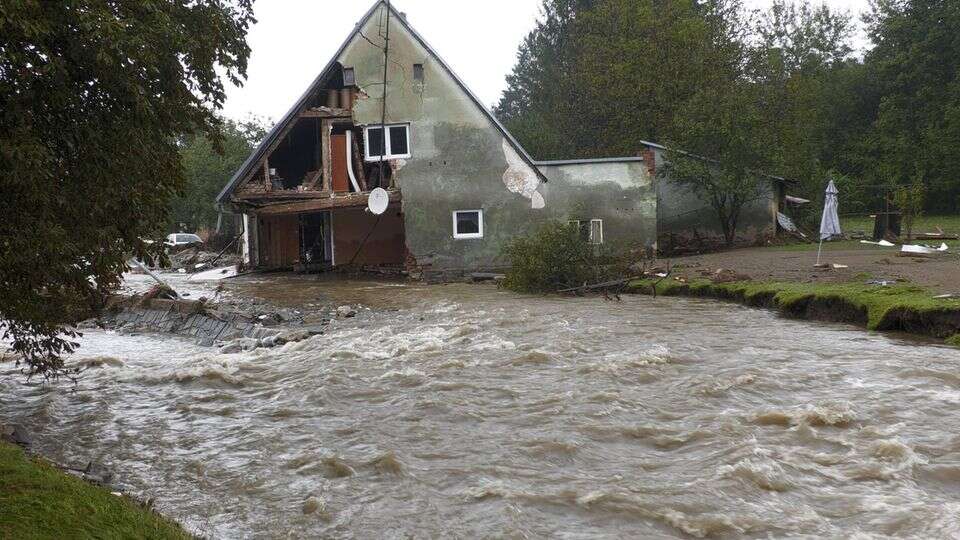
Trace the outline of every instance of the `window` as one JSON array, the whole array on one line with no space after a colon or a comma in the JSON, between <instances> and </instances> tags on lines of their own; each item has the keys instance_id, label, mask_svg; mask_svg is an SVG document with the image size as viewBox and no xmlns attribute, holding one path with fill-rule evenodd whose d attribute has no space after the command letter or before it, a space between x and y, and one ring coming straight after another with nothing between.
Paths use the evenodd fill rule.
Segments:
<instances>
[{"instance_id":1,"label":"window","mask_svg":"<svg viewBox=\"0 0 960 540\"><path fill-rule=\"evenodd\" d=\"M384 129L380 125L368 127L364 130L365 156L365 161L380 161L381 155L385 159L409 158L411 156L409 144L409 124L404 124L386 125L387 137L384 141Z\"/></svg>"},{"instance_id":2,"label":"window","mask_svg":"<svg viewBox=\"0 0 960 540\"><path fill-rule=\"evenodd\" d=\"M424 82L424 65L416 62L413 66L413 77L415 81L420 82Z\"/></svg>"},{"instance_id":3,"label":"window","mask_svg":"<svg viewBox=\"0 0 960 540\"><path fill-rule=\"evenodd\" d=\"M571 220L569 223L577 225L581 238L591 244L603 244L603 223L601 219L592 219L590 220Z\"/></svg>"},{"instance_id":4,"label":"window","mask_svg":"<svg viewBox=\"0 0 960 540\"><path fill-rule=\"evenodd\" d=\"M453 224L454 238L459 239L483 238L483 214L482 210L461 210L453 212Z\"/></svg>"},{"instance_id":5,"label":"window","mask_svg":"<svg viewBox=\"0 0 960 540\"><path fill-rule=\"evenodd\" d=\"M356 86L355 72L353 67L344 67L343 70L343 82L345 87Z\"/></svg>"}]
</instances>

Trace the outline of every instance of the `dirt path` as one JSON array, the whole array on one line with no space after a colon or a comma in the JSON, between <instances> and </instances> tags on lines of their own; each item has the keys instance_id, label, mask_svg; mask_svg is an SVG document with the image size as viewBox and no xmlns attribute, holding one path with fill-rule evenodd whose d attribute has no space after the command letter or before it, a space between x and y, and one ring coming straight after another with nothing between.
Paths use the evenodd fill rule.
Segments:
<instances>
[{"instance_id":1,"label":"dirt path","mask_svg":"<svg viewBox=\"0 0 960 540\"><path fill-rule=\"evenodd\" d=\"M729 269L761 281L791 281L803 283L865 281L873 279L906 280L942 293L960 293L960 251L953 246L948 253L928 258L898 257L899 247L886 248L849 242L844 242L831 246L825 246L821 262L848 266L844 268L814 269L816 258L816 246L805 246L746 248L717 253L673 258L670 262L678 266L673 274L689 277L698 277L714 273L718 269Z\"/></svg>"}]
</instances>

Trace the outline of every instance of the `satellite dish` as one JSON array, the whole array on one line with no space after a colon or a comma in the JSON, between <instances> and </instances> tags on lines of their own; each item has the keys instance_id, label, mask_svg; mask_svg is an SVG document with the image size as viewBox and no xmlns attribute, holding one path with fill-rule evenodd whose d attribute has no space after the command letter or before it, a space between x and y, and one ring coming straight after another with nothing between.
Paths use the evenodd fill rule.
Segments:
<instances>
[{"instance_id":1,"label":"satellite dish","mask_svg":"<svg viewBox=\"0 0 960 540\"><path fill-rule=\"evenodd\" d=\"M368 208L374 215L382 215L386 210L389 203L389 195L387 191L379 187L372 190L368 198Z\"/></svg>"}]
</instances>

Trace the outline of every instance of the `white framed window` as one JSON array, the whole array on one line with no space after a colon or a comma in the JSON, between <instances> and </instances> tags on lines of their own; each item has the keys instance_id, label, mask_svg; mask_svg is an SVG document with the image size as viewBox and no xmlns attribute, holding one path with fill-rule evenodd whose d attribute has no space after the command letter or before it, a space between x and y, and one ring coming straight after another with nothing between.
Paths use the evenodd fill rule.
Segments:
<instances>
[{"instance_id":1,"label":"white framed window","mask_svg":"<svg viewBox=\"0 0 960 540\"><path fill-rule=\"evenodd\" d=\"M579 234L583 240L591 244L603 244L603 223L602 219L591 219L589 220L572 220L568 223L575 224L578 228Z\"/></svg>"},{"instance_id":2,"label":"white framed window","mask_svg":"<svg viewBox=\"0 0 960 540\"><path fill-rule=\"evenodd\" d=\"M474 239L483 237L483 211L479 209L474 210L459 210L453 212L453 235L455 239Z\"/></svg>"},{"instance_id":3,"label":"white framed window","mask_svg":"<svg viewBox=\"0 0 960 540\"><path fill-rule=\"evenodd\" d=\"M410 148L410 133L409 124L388 124L384 126L379 125L369 126L364 129L365 161L379 161L382 153L382 159L398 159L411 157ZM384 132L386 132L386 137L384 140Z\"/></svg>"}]
</instances>

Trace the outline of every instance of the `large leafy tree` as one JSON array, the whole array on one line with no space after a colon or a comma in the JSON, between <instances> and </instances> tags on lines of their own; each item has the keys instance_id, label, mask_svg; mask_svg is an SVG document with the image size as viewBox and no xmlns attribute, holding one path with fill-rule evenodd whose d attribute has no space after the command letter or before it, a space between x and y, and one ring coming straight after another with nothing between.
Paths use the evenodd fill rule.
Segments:
<instances>
[{"instance_id":1,"label":"large leafy tree","mask_svg":"<svg viewBox=\"0 0 960 540\"><path fill-rule=\"evenodd\" d=\"M149 256L142 238L153 234L166 222L169 199L183 187L184 178L177 141L182 134L200 132L220 141L220 124L214 113L225 100L223 77L236 84L245 77L249 49L244 38L253 20L252 0L67 0L0 0L0 194L0 317L3 334L31 374L56 374L64 367L59 354L74 349L68 325L97 305L103 295L117 284L129 255Z\"/></svg>"},{"instance_id":2,"label":"large leafy tree","mask_svg":"<svg viewBox=\"0 0 960 540\"><path fill-rule=\"evenodd\" d=\"M874 46L867 56L867 64L875 73L874 79L880 90L880 102L870 149L875 157L873 172L879 183L885 177L900 185L907 185L916 177L923 177L927 183L931 211L956 212L960 207L960 83L960 3L942 0L876 0L867 21L869 34Z\"/></svg>"},{"instance_id":3,"label":"large leafy tree","mask_svg":"<svg viewBox=\"0 0 960 540\"><path fill-rule=\"evenodd\" d=\"M848 94L836 95L848 69L855 75L858 63L851 60L852 48L849 41L853 29L850 14L831 10L825 5L813 6L806 0L799 2L774 0L770 8L758 16L754 31L757 41L753 48L754 71L751 78L759 87L759 101L762 113L770 122L771 152L770 169L801 184L796 188L813 197L823 192L829 169L835 167L832 154L838 149L842 134L856 132L859 138L869 122L851 122L847 110L856 110L862 97L847 101ZM846 194L848 186L842 186Z\"/></svg>"},{"instance_id":4,"label":"large leafy tree","mask_svg":"<svg viewBox=\"0 0 960 540\"><path fill-rule=\"evenodd\" d=\"M702 51L701 85L676 107L669 130L669 145L676 150L670 151L667 174L697 194L713 208L727 245L735 241L742 209L758 198L765 182L762 175L776 164L775 128L776 123L767 110L767 88L758 82L763 75L764 59L749 43L754 21L738 0L712 0L703 6L704 41Z\"/></svg>"},{"instance_id":5,"label":"large leafy tree","mask_svg":"<svg viewBox=\"0 0 960 540\"><path fill-rule=\"evenodd\" d=\"M578 16L594 4L596 0L544 0L540 21L524 40L518 51L516 65L507 77L508 86L494 111L517 138L523 141L527 149L538 159L574 155L577 145L571 138L580 110L576 95L576 82L571 76L579 49L576 22Z\"/></svg>"},{"instance_id":6,"label":"large leafy tree","mask_svg":"<svg viewBox=\"0 0 960 540\"><path fill-rule=\"evenodd\" d=\"M213 202L218 193L266 134L266 129L262 120L254 118L240 122L224 119L221 132L222 137L219 145L204 133L191 134L183 138L180 151L186 181L182 193L171 201L170 230L183 226L187 232L194 232L202 228L214 228L218 220L218 211Z\"/></svg>"}]
</instances>

